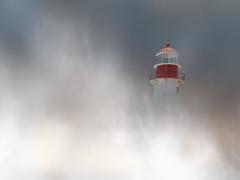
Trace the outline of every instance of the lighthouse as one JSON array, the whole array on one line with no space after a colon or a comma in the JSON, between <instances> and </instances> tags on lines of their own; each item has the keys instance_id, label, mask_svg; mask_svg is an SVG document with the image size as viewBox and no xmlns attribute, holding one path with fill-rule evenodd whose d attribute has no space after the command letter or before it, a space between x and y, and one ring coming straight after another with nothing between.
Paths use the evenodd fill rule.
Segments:
<instances>
[{"instance_id":1,"label":"lighthouse","mask_svg":"<svg viewBox=\"0 0 240 180\"><path fill-rule=\"evenodd\" d=\"M177 102L179 98L179 93L181 93L181 87L184 82L185 78L185 74L180 71L181 67L179 63L179 55L175 49L171 47L170 43L168 42L167 42L165 47L159 51L156 55L157 60L153 67L153 73L150 77L149 81L153 87L153 96L155 101L159 105L166 107L171 104Z\"/></svg>"}]
</instances>

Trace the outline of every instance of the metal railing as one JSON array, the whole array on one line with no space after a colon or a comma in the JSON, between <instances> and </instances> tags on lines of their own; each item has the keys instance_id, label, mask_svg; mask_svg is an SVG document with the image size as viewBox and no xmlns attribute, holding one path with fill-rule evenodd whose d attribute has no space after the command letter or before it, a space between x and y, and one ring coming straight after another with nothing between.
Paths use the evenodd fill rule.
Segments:
<instances>
[{"instance_id":1,"label":"metal railing","mask_svg":"<svg viewBox=\"0 0 240 180\"><path fill-rule=\"evenodd\" d=\"M183 80L181 81L185 81L186 75L185 77L185 73L181 72L179 72L178 75L178 79Z\"/></svg>"},{"instance_id":2,"label":"metal railing","mask_svg":"<svg viewBox=\"0 0 240 180\"><path fill-rule=\"evenodd\" d=\"M150 73L149 77L149 81L155 79L156 77L156 73L154 69L152 69L152 71Z\"/></svg>"}]
</instances>

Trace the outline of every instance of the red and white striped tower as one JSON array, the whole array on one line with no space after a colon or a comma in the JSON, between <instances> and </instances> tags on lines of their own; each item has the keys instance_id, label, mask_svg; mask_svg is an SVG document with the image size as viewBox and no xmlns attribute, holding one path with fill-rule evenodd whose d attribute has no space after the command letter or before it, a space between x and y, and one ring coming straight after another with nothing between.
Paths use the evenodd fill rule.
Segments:
<instances>
[{"instance_id":1,"label":"red and white striped tower","mask_svg":"<svg viewBox=\"0 0 240 180\"><path fill-rule=\"evenodd\" d=\"M184 73L181 73L180 70L181 67L178 60L179 55L178 54L176 50L170 47L170 43L168 41L165 48L161 49L156 55L157 57L157 61L155 65L153 66L154 70L154 74L150 76L150 83L152 84L153 88L154 97L157 101L161 101L163 103L167 103L170 101L174 101L177 97L179 93L180 89L180 87L183 83L185 79L185 77Z\"/></svg>"}]
</instances>

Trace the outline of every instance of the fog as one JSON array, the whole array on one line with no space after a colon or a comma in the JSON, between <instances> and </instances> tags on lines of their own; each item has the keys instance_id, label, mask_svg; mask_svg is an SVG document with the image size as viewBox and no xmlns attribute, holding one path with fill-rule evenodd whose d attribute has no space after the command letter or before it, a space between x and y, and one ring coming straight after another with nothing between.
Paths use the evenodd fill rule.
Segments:
<instances>
[{"instance_id":1,"label":"fog","mask_svg":"<svg viewBox=\"0 0 240 180\"><path fill-rule=\"evenodd\" d=\"M91 1L87 2L83 1L13 1L2 1L0 57L0 157L1 179L27 179L72 180L78 179L95 180L142 180L146 179L183 180L230 180L238 179L240 161L239 154L239 107L237 56L237 30L229 20L239 17L233 5L221 2L211 16L212 3L191 3L187 0L180 3L173 1L130 2L106 1L102 3ZM188 77L180 94L181 112L165 112L154 107L148 76L155 61L154 55L169 39L180 54L180 62ZM220 24L211 25L212 20L217 22L221 14L230 25L226 28L219 28ZM226 65L224 59L229 57L228 51L232 53L231 63ZM219 36L227 43L219 45ZM193 15L189 21L183 19L189 15ZM183 4L188 4L186 11ZM198 7L203 10L194 11Z\"/></svg>"}]
</instances>

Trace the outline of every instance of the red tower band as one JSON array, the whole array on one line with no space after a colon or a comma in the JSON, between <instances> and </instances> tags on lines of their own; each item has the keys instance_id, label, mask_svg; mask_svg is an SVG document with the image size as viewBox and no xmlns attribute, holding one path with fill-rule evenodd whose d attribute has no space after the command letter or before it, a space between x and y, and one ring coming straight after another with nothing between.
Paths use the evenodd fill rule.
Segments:
<instances>
[{"instance_id":1,"label":"red tower band","mask_svg":"<svg viewBox=\"0 0 240 180\"><path fill-rule=\"evenodd\" d=\"M170 64L161 64L163 65L158 65L156 68L156 72L155 70L156 74L155 77L158 78L178 78L178 65Z\"/></svg>"}]
</instances>

